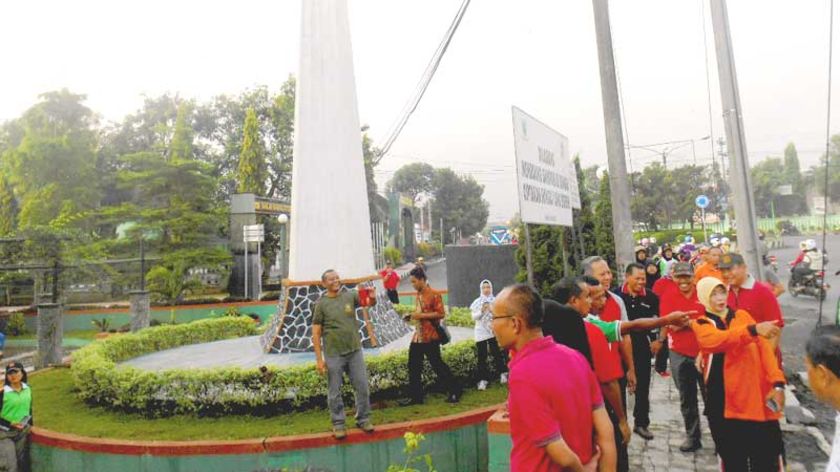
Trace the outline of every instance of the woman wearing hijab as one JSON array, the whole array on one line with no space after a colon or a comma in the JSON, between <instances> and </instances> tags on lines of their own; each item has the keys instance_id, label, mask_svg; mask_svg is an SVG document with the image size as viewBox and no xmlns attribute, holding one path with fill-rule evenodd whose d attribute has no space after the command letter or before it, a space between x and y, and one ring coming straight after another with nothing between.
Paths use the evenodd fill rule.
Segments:
<instances>
[{"instance_id":1,"label":"woman wearing hijab","mask_svg":"<svg viewBox=\"0 0 840 472\"><path fill-rule=\"evenodd\" d=\"M491 306L495 299L492 283L486 279L481 281L479 297L473 301L470 307L472 318L475 322L474 333L478 356L477 363L478 390L486 390L490 377L488 369L488 350L492 353L497 371L501 373L499 381L503 384L507 383L507 358L506 353L502 352L499 347L492 329L492 315Z\"/></svg>"},{"instance_id":2,"label":"woman wearing hijab","mask_svg":"<svg viewBox=\"0 0 840 472\"><path fill-rule=\"evenodd\" d=\"M648 290L652 290L654 285L661 277L660 269L659 264L652 259L648 259L644 263L646 275L646 280L645 285Z\"/></svg>"},{"instance_id":3,"label":"woman wearing hijab","mask_svg":"<svg viewBox=\"0 0 840 472\"><path fill-rule=\"evenodd\" d=\"M720 279L705 276L697 285L698 299L706 308L705 315L692 322L691 327L696 335L704 365L703 372L707 392L705 413L708 419L716 450L722 469L728 471L782 471L783 442L779 422L784 405L785 377L779 366L773 349L767 340L779 335L779 328L774 321L758 323L744 310L733 311L727 307L728 290Z\"/></svg>"}]
</instances>

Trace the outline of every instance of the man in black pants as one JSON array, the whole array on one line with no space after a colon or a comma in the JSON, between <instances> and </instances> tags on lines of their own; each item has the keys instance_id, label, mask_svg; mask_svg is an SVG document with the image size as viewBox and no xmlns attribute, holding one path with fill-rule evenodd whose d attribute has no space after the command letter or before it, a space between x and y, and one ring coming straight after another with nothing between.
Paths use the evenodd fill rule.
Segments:
<instances>
[{"instance_id":1,"label":"man in black pants","mask_svg":"<svg viewBox=\"0 0 840 472\"><path fill-rule=\"evenodd\" d=\"M646 440L653 440L653 435L648 428L650 424L649 413L650 408L649 399L652 354L651 349L651 342L657 340L659 334L655 331L631 332L633 358L637 380L634 411L634 432ZM659 301L656 295L645 288L646 274L645 267L637 263L632 263L627 266L625 273L625 282L620 294L626 306L629 320L634 320L642 318L659 318Z\"/></svg>"}]
</instances>

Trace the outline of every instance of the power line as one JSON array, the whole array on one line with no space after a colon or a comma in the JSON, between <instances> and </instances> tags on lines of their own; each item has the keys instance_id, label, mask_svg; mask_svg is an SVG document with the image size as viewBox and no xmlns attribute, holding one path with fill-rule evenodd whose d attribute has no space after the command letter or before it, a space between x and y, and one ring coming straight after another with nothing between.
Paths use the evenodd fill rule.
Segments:
<instances>
[{"instance_id":1,"label":"power line","mask_svg":"<svg viewBox=\"0 0 840 472\"><path fill-rule=\"evenodd\" d=\"M451 42L452 38L457 30L471 0L463 0L461 5L443 39L431 59L424 72L418 85L414 96L406 104L402 111L402 116L396 121L396 125L391 133L385 141L380 153L380 158L386 155L406 124L410 116L415 111L426 91L439 66L442 59Z\"/></svg>"},{"instance_id":2,"label":"power line","mask_svg":"<svg viewBox=\"0 0 840 472\"><path fill-rule=\"evenodd\" d=\"M830 142L831 108L832 63L833 47L833 30L834 0L831 0L830 4L829 27L828 62L827 100L825 164L823 215L822 250L825 250L826 245L827 233L828 197L829 180ZM824 304L824 296L820 296L818 319L818 326L822 325L822 319ZM825 288L819 287L823 290Z\"/></svg>"}]
</instances>

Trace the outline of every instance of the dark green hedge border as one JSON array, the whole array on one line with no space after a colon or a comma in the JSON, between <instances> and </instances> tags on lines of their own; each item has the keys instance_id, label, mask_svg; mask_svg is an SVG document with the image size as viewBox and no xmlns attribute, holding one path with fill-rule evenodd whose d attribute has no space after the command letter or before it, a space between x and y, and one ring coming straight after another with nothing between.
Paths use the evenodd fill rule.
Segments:
<instances>
[{"instance_id":1,"label":"dark green hedge border","mask_svg":"<svg viewBox=\"0 0 840 472\"><path fill-rule=\"evenodd\" d=\"M248 369L234 368L150 371L118 364L127 359L170 348L256 334L253 321L246 317L226 317L196 321L188 324L160 326L95 342L73 353L71 372L80 398L91 404L103 406L110 410L140 413L150 417L162 417L183 414L213 415L230 414L276 415L280 411L324 406L327 389L326 381L316 370L313 363L283 368L268 366ZM373 401L399 397L408 384L407 350L366 358ZM476 353L474 341L464 341L444 347L442 356L460 381L471 383L475 380ZM425 385L429 385L435 377L427 364L423 376ZM345 385L346 395L353 395L350 386Z\"/></svg>"}]
</instances>

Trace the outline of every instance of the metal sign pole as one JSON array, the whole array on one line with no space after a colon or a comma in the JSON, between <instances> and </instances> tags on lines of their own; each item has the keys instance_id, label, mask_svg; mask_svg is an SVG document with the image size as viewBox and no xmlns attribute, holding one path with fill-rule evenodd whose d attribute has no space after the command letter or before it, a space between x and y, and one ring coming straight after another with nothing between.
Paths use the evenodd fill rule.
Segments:
<instances>
[{"instance_id":1,"label":"metal sign pole","mask_svg":"<svg viewBox=\"0 0 840 472\"><path fill-rule=\"evenodd\" d=\"M529 285L534 286L533 264L532 261L532 247L530 234L529 227L528 223L523 222L525 232L526 254L526 262L527 280Z\"/></svg>"},{"instance_id":2,"label":"metal sign pole","mask_svg":"<svg viewBox=\"0 0 840 472\"><path fill-rule=\"evenodd\" d=\"M249 246L247 235L247 230L243 229L244 233L245 247L244 270L245 274L244 281L244 296L245 300L249 300L248 285L248 274L250 267L249 268L248 251L248 244Z\"/></svg>"}]
</instances>

